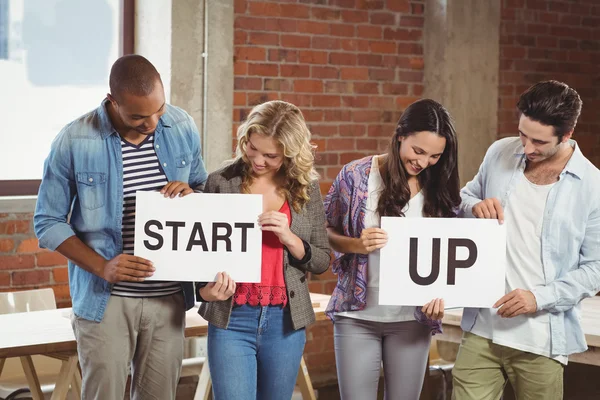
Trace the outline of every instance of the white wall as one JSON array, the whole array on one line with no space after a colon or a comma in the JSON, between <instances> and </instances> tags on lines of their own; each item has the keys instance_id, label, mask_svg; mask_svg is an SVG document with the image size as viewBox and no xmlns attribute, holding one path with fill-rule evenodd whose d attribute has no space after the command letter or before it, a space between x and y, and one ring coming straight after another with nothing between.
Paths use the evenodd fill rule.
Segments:
<instances>
[{"instance_id":1,"label":"white wall","mask_svg":"<svg viewBox=\"0 0 600 400\"><path fill-rule=\"evenodd\" d=\"M166 101L170 102L171 60L171 42L172 0L136 0L135 7L135 41L134 45L135 53L145 57L152 62L160 74L165 88Z\"/></svg>"}]
</instances>

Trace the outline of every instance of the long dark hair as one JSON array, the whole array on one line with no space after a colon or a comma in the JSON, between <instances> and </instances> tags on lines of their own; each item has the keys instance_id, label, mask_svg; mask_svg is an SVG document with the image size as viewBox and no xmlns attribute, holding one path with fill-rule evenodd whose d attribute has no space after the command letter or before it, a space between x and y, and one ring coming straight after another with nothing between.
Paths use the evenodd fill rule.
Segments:
<instances>
[{"instance_id":1,"label":"long dark hair","mask_svg":"<svg viewBox=\"0 0 600 400\"><path fill-rule=\"evenodd\" d=\"M423 215L429 217L456 217L455 209L460 205L460 187L458 171L457 142L456 132L450 114L442 105L431 99L424 99L412 103L403 113L398 122L396 130L390 142L388 153L385 161L380 169L384 187L380 197L377 209L380 216L404 216L403 209L409 201L411 196L407 173L400 157L401 137L407 137L422 131L433 132L446 139L445 148L438 162L422 171L418 176L419 182L425 197Z\"/></svg>"}]
</instances>

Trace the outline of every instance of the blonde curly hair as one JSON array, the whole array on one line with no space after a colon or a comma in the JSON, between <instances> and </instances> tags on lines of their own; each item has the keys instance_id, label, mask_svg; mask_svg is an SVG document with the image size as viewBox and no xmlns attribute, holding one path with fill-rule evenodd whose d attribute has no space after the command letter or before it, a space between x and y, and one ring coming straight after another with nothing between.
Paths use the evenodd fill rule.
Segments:
<instances>
[{"instance_id":1,"label":"blonde curly hair","mask_svg":"<svg viewBox=\"0 0 600 400\"><path fill-rule=\"evenodd\" d=\"M251 164L246 155L246 151L250 135L256 133L272 138L282 147L284 158L282 166L278 173L283 178L284 184L279 189L296 212L300 212L302 208L309 200L309 188L312 182L318 179L318 175L314 168L314 146L310 143L311 135L301 111L295 105L282 101L277 100L264 103L254 107L246 119L237 130L237 144L235 164L243 162L242 173L242 193L248 193L253 180Z\"/></svg>"}]
</instances>

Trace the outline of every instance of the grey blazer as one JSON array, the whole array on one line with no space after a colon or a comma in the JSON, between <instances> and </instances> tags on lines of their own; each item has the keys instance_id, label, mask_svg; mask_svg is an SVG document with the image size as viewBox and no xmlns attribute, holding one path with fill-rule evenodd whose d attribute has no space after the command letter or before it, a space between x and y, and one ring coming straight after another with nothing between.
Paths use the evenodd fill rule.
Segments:
<instances>
[{"instance_id":1,"label":"grey blazer","mask_svg":"<svg viewBox=\"0 0 600 400\"><path fill-rule=\"evenodd\" d=\"M315 321L315 316L310 298L306 276L307 271L318 275L324 272L329 268L331 252L326 231L326 223L323 202L318 182L314 181L311 185L309 193L310 199L304 206L300 213L296 213L291 206L291 231L310 245L311 257L305 264L291 265L288 258L288 251L284 247L284 275L293 326L296 330L304 327ZM231 166L220 169L210 174L205 184L204 193L240 193L241 185L241 176L231 172L235 169ZM199 310L199 314L212 324L225 330L228 326L232 308L232 298L224 301L208 302L203 302Z\"/></svg>"}]
</instances>

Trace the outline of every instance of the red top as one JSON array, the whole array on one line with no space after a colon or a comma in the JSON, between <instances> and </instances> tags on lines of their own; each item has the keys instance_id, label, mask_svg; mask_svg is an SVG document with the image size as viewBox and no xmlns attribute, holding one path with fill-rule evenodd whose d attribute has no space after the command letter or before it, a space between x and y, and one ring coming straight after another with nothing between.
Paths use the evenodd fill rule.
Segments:
<instances>
[{"instance_id":1,"label":"red top","mask_svg":"<svg viewBox=\"0 0 600 400\"><path fill-rule=\"evenodd\" d=\"M235 293L233 297L234 304L239 306L246 304L253 306L257 306L280 305L284 308L288 301L283 269L283 258L284 252L283 246L276 235L270 231L263 231L262 236L262 254L261 283L241 283L237 285ZM290 208L287 200L279 211L287 216L291 225L291 217Z\"/></svg>"}]
</instances>

